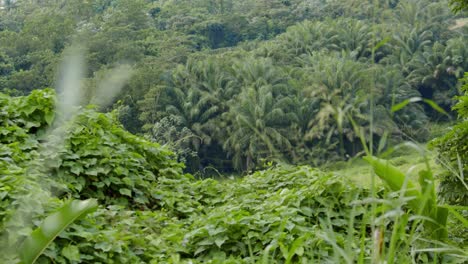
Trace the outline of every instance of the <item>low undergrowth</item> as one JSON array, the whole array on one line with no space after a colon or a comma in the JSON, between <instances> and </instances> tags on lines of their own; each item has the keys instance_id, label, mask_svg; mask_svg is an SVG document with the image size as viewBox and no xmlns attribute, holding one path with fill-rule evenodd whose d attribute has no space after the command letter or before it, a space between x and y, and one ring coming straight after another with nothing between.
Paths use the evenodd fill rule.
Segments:
<instances>
[{"instance_id":1,"label":"low undergrowth","mask_svg":"<svg viewBox=\"0 0 468 264\"><path fill-rule=\"evenodd\" d=\"M457 243L432 241L429 236L424 235L421 220L407 209L407 200L401 199L397 193L390 193L380 189L375 199L371 198L368 190L356 186L351 182L338 176L308 167L279 166L247 176L241 180L218 182L214 180L172 179L162 178L156 192L157 197L162 201L159 210L131 210L122 206L103 206L94 213L72 225L70 229L60 235L39 259L39 263L97 263L322 263L367 263L375 260L392 262L439 262L462 263L468 259L466 252ZM457 235L451 232L451 238ZM374 237L377 233L377 245Z\"/></svg>"}]
</instances>

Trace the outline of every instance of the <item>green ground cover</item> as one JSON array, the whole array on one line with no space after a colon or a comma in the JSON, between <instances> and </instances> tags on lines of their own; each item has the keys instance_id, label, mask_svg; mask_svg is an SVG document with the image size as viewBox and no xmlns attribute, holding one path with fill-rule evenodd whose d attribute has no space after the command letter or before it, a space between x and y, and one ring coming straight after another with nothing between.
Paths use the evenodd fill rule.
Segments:
<instances>
[{"instance_id":1,"label":"green ground cover","mask_svg":"<svg viewBox=\"0 0 468 264\"><path fill-rule=\"evenodd\" d=\"M82 109L72 121L45 135L53 120L45 118L54 103L54 95L51 90L33 92L30 96L14 98L2 95L2 113L0 173L1 209L0 221L2 257L4 263L15 263L19 261L17 250L32 230L48 215L56 211L72 199L98 198L99 208L72 224L53 241L38 259L36 263L311 263L364 263L380 261L409 263L413 261L462 263L468 259L463 219L449 217L448 235L446 239L435 238L432 233L408 198L379 184L372 188L367 184L373 175L369 168L358 160L334 165L332 171L303 166L279 165L238 178L220 181L212 179L195 179L192 175L183 173L182 167L167 149L126 132L111 114L100 114L91 109ZM413 165L422 168L422 158L404 148L406 155L392 158L393 162L404 170Z\"/></svg>"}]
</instances>

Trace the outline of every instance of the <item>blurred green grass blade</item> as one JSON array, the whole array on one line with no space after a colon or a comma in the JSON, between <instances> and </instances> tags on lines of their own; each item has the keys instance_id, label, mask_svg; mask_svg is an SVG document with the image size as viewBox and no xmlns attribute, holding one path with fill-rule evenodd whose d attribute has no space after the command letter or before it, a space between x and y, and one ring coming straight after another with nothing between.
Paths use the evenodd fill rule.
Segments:
<instances>
[{"instance_id":1,"label":"blurred green grass blade","mask_svg":"<svg viewBox=\"0 0 468 264\"><path fill-rule=\"evenodd\" d=\"M378 177L382 179L390 188L393 191L400 191L406 185L406 189L403 194L407 197L415 197L415 199L409 201L408 205L415 213L422 214L421 217L427 218L427 221L423 221L425 226L435 239L443 241L447 236L447 231L446 229L448 210L445 208L437 206L436 197L433 181L433 174L428 170L421 171L419 181L420 182L423 194L417 189L414 182L406 178L406 175L397 168L397 167L390 165L388 161L371 156L367 156L363 159L370 163Z\"/></svg>"},{"instance_id":2,"label":"blurred green grass blade","mask_svg":"<svg viewBox=\"0 0 468 264\"><path fill-rule=\"evenodd\" d=\"M419 183L424 194L428 194L430 197L430 199L436 200L436 195L434 185L434 180L432 172L429 170L421 170L419 173Z\"/></svg>"},{"instance_id":3,"label":"blurred green grass blade","mask_svg":"<svg viewBox=\"0 0 468 264\"><path fill-rule=\"evenodd\" d=\"M373 51L374 52L376 51L381 47L390 41L391 39L390 37L386 37L380 41L374 46Z\"/></svg>"},{"instance_id":4,"label":"blurred green grass blade","mask_svg":"<svg viewBox=\"0 0 468 264\"><path fill-rule=\"evenodd\" d=\"M410 103L420 102L421 101L425 103L438 112L447 116L450 117L450 115L441 107L435 102L432 100L419 97L414 97L407 99L391 107L391 111L392 113L396 112L400 110L406 106Z\"/></svg>"},{"instance_id":5,"label":"blurred green grass blade","mask_svg":"<svg viewBox=\"0 0 468 264\"><path fill-rule=\"evenodd\" d=\"M436 210L437 202L437 198L434 183L434 179L431 171L429 170L421 170L419 173L419 182L421 189L422 194L425 201L424 203L425 209L424 207L425 213L426 215L430 215L435 213L437 213L432 211Z\"/></svg>"},{"instance_id":6,"label":"blurred green grass blade","mask_svg":"<svg viewBox=\"0 0 468 264\"><path fill-rule=\"evenodd\" d=\"M396 112L400 110L410 103L417 102L422 100L422 98L418 97L413 97L408 99L407 99L397 104L392 106L391 108L391 112Z\"/></svg>"},{"instance_id":7,"label":"blurred green grass blade","mask_svg":"<svg viewBox=\"0 0 468 264\"><path fill-rule=\"evenodd\" d=\"M468 206L458 205L440 205L440 207L442 207L454 210L468 210Z\"/></svg>"},{"instance_id":8,"label":"blurred green grass blade","mask_svg":"<svg viewBox=\"0 0 468 264\"><path fill-rule=\"evenodd\" d=\"M467 210L468 208L465 206L456 206L446 205L442 205L438 207L445 208L459 221L465 226L463 227L468 227L468 221L463 215L456 211L457 209L460 210Z\"/></svg>"},{"instance_id":9,"label":"blurred green grass blade","mask_svg":"<svg viewBox=\"0 0 468 264\"><path fill-rule=\"evenodd\" d=\"M438 112L447 116L450 117L450 115L442 108L436 103L432 100L428 99L423 99L424 102L430 106L435 110Z\"/></svg>"},{"instance_id":10,"label":"blurred green grass blade","mask_svg":"<svg viewBox=\"0 0 468 264\"><path fill-rule=\"evenodd\" d=\"M36 260L53 240L58 235L72 223L79 218L95 210L98 205L96 199L89 199L83 201L75 200L71 201L56 212L45 219L38 228L33 231L20 247L19 252L20 257L23 264L33 264Z\"/></svg>"},{"instance_id":11,"label":"blurred green grass blade","mask_svg":"<svg viewBox=\"0 0 468 264\"><path fill-rule=\"evenodd\" d=\"M445 240L448 236L447 227L446 229L449 210L446 208L438 206L436 212L435 219L438 225L440 225L436 228L436 232L434 235L435 238L439 240Z\"/></svg>"}]
</instances>

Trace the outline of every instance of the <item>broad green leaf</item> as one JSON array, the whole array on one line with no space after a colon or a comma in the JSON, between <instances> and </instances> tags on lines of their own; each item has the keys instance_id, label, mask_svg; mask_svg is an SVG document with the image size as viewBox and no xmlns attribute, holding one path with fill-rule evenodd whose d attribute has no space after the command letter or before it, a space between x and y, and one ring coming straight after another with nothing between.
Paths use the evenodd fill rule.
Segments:
<instances>
[{"instance_id":1,"label":"broad green leaf","mask_svg":"<svg viewBox=\"0 0 468 264\"><path fill-rule=\"evenodd\" d=\"M215 239L215 243L220 249L221 247L227 239L227 237L225 236L221 237L219 237Z\"/></svg>"},{"instance_id":2,"label":"broad green leaf","mask_svg":"<svg viewBox=\"0 0 468 264\"><path fill-rule=\"evenodd\" d=\"M102 250L104 252L108 252L112 249L112 245L110 243L103 241L105 242L100 242L95 244L94 247L96 249Z\"/></svg>"},{"instance_id":3,"label":"broad green leaf","mask_svg":"<svg viewBox=\"0 0 468 264\"><path fill-rule=\"evenodd\" d=\"M124 188L120 188L122 189L119 189L120 194L125 195L131 197L132 197L132 194L131 190Z\"/></svg>"},{"instance_id":4,"label":"broad green leaf","mask_svg":"<svg viewBox=\"0 0 468 264\"><path fill-rule=\"evenodd\" d=\"M31 114L36 110L39 108L35 105L32 105L30 104L28 105L22 109L22 112L26 114L26 115L30 115Z\"/></svg>"},{"instance_id":5,"label":"broad green leaf","mask_svg":"<svg viewBox=\"0 0 468 264\"><path fill-rule=\"evenodd\" d=\"M68 245L62 249L62 255L71 261L80 261L80 253L78 247L73 245Z\"/></svg>"},{"instance_id":6,"label":"broad green leaf","mask_svg":"<svg viewBox=\"0 0 468 264\"><path fill-rule=\"evenodd\" d=\"M419 185L420 183L422 193L426 195L429 195L429 199L433 201L434 203L436 200L436 193L434 185L434 179L431 171L427 170L423 170L419 172Z\"/></svg>"},{"instance_id":7,"label":"broad green leaf","mask_svg":"<svg viewBox=\"0 0 468 264\"><path fill-rule=\"evenodd\" d=\"M394 191L400 191L404 185L406 180L406 187L408 190L408 194L415 196L419 196L420 192L416 189L416 185L410 179L406 179L406 175L397 168L389 163L388 161L371 156L367 156L362 159L371 164L376 174Z\"/></svg>"},{"instance_id":8,"label":"broad green leaf","mask_svg":"<svg viewBox=\"0 0 468 264\"><path fill-rule=\"evenodd\" d=\"M446 208L438 206L436 212L436 214L434 218L435 219L438 226L436 226L435 231L433 235L436 239L442 240L446 239L448 235L446 227L447 223L448 214L449 210Z\"/></svg>"},{"instance_id":9,"label":"broad green leaf","mask_svg":"<svg viewBox=\"0 0 468 264\"><path fill-rule=\"evenodd\" d=\"M47 217L38 228L34 230L28 238L24 241L19 250L20 257L23 264L33 264L35 261L55 238L58 235L72 223L79 218L97 209L97 200L92 199L82 201L74 200L68 203L55 213Z\"/></svg>"},{"instance_id":10,"label":"broad green leaf","mask_svg":"<svg viewBox=\"0 0 468 264\"><path fill-rule=\"evenodd\" d=\"M417 211L419 210L421 193L417 189L415 185L411 179L407 179L406 175L397 168L389 163L388 161L371 156L367 156L362 158L374 167L373 168L378 177L384 181L388 185L392 191L400 191L404 187L406 182L406 188L404 191L406 197L414 197L417 198L409 202L413 210Z\"/></svg>"},{"instance_id":11,"label":"broad green leaf","mask_svg":"<svg viewBox=\"0 0 468 264\"><path fill-rule=\"evenodd\" d=\"M201 247L198 247L196 251L194 253L195 256L201 253L207 249L207 247L203 246L199 246Z\"/></svg>"},{"instance_id":12,"label":"broad green leaf","mask_svg":"<svg viewBox=\"0 0 468 264\"><path fill-rule=\"evenodd\" d=\"M376 174L394 191L401 191L406 181L406 190L404 190L405 196L410 197L412 196L416 198L408 202L410 207L415 212L421 213L425 217L432 219L434 221L424 221L424 225L435 239L444 240L447 236L447 232L446 227L448 210L445 208L437 206L434 186L432 182L432 173L429 171L422 171L420 174L420 182L424 195L422 195L411 180L407 179L405 175L397 168L389 164L389 162L372 156L367 156L363 158L372 165Z\"/></svg>"},{"instance_id":13,"label":"broad green leaf","mask_svg":"<svg viewBox=\"0 0 468 264\"><path fill-rule=\"evenodd\" d=\"M302 256L304 253L304 249L303 244L304 246L304 241L307 237L308 236L307 234L300 237L293 242L289 250L289 252L288 256L286 260L286 263L291 263L292 258L293 260L294 255Z\"/></svg>"},{"instance_id":14,"label":"broad green leaf","mask_svg":"<svg viewBox=\"0 0 468 264\"><path fill-rule=\"evenodd\" d=\"M51 125L54 119L55 115L54 111L50 111L45 114L44 118L48 125Z\"/></svg>"},{"instance_id":15,"label":"broad green leaf","mask_svg":"<svg viewBox=\"0 0 468 264\"><path fill-rule=\"evenodd\" d=\"M78 163L74 163L74 164L70 169L71 172L76 175L80 175L83 171L83 167Z\"/></svg>"}]
</instances>

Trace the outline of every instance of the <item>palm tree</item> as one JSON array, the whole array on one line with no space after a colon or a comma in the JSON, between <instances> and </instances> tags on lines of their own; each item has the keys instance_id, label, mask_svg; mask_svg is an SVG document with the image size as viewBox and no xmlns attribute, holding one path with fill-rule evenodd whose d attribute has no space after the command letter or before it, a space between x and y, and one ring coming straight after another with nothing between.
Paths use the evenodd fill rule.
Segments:
<instances>
[{"instance_id":1,"label":"palm tree","mask_svg":"<svg viewBox=\"0 0 468 264\"><path fill-rule=\"evenodd\" d=\"M355 134L353 122L364 126L369 118L364 114L368 112L368 97L370 84L368 65L357 61L345 54L332 56L326 53L315 53L304 60L303 67L305 71L309 72L309 76L315 95L320 101L320 109L315 116L309 123L309 129L306 136L312 139L316 138L318 139L325 138L326 143L333 143L333 141L338 140L340 154L345 155L345 141L351 143L355 141L360 136Z\"/></svg>"},{"instance_id":2,"label":"palm tree","mask_svg":"<svg viewBox=\"0 0 468 264\"><path fill-rule=\"evenodd\" d=\"M395 137L408 138L419 140L426 140L429 132L427 128L428 119L421 104L409 104L395 113L391 112L392 107L408 99L416 97L421 97L421 94L406 81L400 68L392 66L377 67L374 75L376 79L375 83L380 93L375 104L382 106L379 114L379 118L374 117L374 125L376 129L376 134L381 136L386 132Z\"/></svg>"},{"instance_id":3,"label":"palm tree","mask_svg":"<svg viewBox=\"0 0 468 264\"><path fill-rule=\"evenodd\" d=\"M338 19L340 20L335 20L332 26L337 31L336 35L339 36L337 40L334 44L340 48L337 50L344 50L348 52L352 52L356 54L356 58L358 59L362 57L370 57L372 52L372 46L374 42L377 43L380 39L373 40L373 36L371 27L365 22L359 20L353 19Z\"/></svg>"},{"instance_id":4,"label":"palm tree","mask_svg":"<svg viewBox=\"0 0 468 264\"><path fill-rule=\"evenodd\" d=\"M297 122L297 118L293 110L294 106L293 95L294 90L288 84L288 78L285 72L273 65L271 59L257 59L250 57L233 64L231 71L241 89L240 93L229 102L230 107L229 112L223 115L226 125L227 138L222 146L232 159L236 170L248 170L253 168L257 165L260 158L281 158L286 154L291 152L291 146L286 133L287 129L293 122Z\"/></svg>"},{"instance_id":5,"label":"palm tree","mask_svg":"<svg viewBox=\"0 0 468 264\"><path fill-rule=\"evenodd\" d=\"M296 120L294 113L288 111L287 106L291 105L292 101L290 97L275 98L271 85L264 85L259 87L250 86L244 88L235 101L229 112L224 116L231 124L228 128L228 136L223 146L227 153L232 157L233 163L236 169L249 170L255 167L261 158L276 159L280 159L285 154L291 152L291 145L287 137L282 129L287 128L289 124Z\"/></svg>"},{"instance_id":6,"label":"palm tree","mask_svg":"<svg viewBox=\"0 0 468 264\"><path fill-rule=\"evenodd\" d=\"M328 23L324 22L316 22L306 21L290 28L285 34L279 36L278 41L281 42L282 49L292 56L299 56L303 54L310 54L315 51L318 51L322 49L333 48L329 45L338 37Z\"/></svg>"},{"instance_id":7,"label":"palm tree","mask_svg":"<svg viewBox=\"0 0 468 264\"><path fill-rule=\"evenodd\" d=\"M450 3L451 6L453 11L457 13L458 12L460 12L464 10L468 10L468 2L465 0L451 0Z\"/></svg>"},{"instance_id":8,"label":"palm tree","mask_svg":"<svg viewBox=\"0 0 468 264\"><path fill-rule=\"evenodd\" d=\"M432 45L434 37L432 32L428 30L420 32L416 29L411 29L411 31L407 32L403 29L394 36L392 41L388 44L391 46L391 55L383 59L383 63L391 65L398 64L404 71L408 71L408 64L413 58L415 56L426 48Z\"/></svg>"},{"instance_id":9,"label":"palm tree","mask_svg":"<svg viewBox=\"0 0 468 264\"><path fill-rule=\"evenodd\" d=\"M271 59L267 58L255 58L255 57L246 55L242 60L235 61L230 68L230 72L238 87L242 87L253 86L255 89L265 85L270 85L275 96L282 94L287 95L290 89L287 85L288 78L287 74L278 67L276 67Z\"/></svg>"},{"instance_id":10,"label":"palm tree","mask_svg":"<svg viewBox=\"0 0 468 264\"><path fill-rule=\"evenodd\" d=\"M406 77L407 81L416 89L419 90L423 97L430 99L434 99L436 103L448 110L453 106L453 96L457 94L457 89L456 87L457 79L461 77L463 73L468 67L468 49L463 38L456 38L449 41L446 45L436 42L431 48L427 48L410 61L408 69L409 73Z\"/></svg>"},{"instance_id":11,"label":"palm tree","mask_svg":"<svg viewBox=\"0 0 468 264\"><path fill-rule=\"evenodd\" d=\"M454 17L447 8L446 4L438 1L417 0L415 1L401 1L396 9L394 19L395 24L402 25L408 29L412 30L414 29L418 32L431 31L434 36L434 39L441 40L448 40L453 33L448 30L447 29L453 21ZM401 31L401 28L397 29Z\"/></svg>"},{"instance_id":12,"label":"palm tree","mask_svg":"<svg viewBox=\"0 0 468 264\"><path fill-rule=\"evenodd\" d=\"M233 93L233 83L229 76L224 69L222 61L214 59L208 59L200 61L190 60L184 65L179 65L161 88L160 92L152 95L153 99L147 97L145 105L152 101L157 101L156 105L152 106L158 111L150 110L156 115L157 119L147 121L151 122L150 128L162 118L167 116L171 116L180 120L178 127L188 129L193 136L190 138L192 150L199 153L200 162L206 158L205 153L223 133L223 127L220 123L220 118L221 114L227 111L227 97Z\"/></svg>"}]
</instances>

